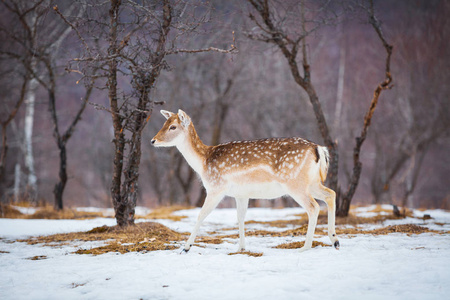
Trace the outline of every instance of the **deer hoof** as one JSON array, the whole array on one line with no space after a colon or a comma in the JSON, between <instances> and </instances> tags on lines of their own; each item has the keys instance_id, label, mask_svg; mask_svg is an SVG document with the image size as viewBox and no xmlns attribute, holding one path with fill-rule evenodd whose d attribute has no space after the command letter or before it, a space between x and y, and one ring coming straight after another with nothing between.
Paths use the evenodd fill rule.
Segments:
<instances>
[{"instance_id":1,"label":"deer hoof","mask_svg":"<svg viewBox=\"0 0 450 300\"><path fill-rule=\"evenodd\" d=\"M337 240L334 244L335 249L338 250L339 250L340 246L339 240L338 242Z\"/></svg>"},{"instance_id":2,"label":"deer hoof","mask_svg":"<svg viewBox=\"0 0 450 300\"><path fill-rule=\"evenodd\" d=\"M187 254L189 252L190 248L189 249L183 248L182 249L180 253L180 255L183 254Z\"/></svg>"}]
</instances>

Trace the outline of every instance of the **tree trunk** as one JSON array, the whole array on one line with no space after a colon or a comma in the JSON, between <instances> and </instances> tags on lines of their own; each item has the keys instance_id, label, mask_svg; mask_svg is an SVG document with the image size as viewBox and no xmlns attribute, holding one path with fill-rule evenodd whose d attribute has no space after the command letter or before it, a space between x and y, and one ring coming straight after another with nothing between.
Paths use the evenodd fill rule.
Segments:
<instances>
[{"instance_id":1,"label":"tree trunk","mask_svg":"<svg viewBox=\"0 0 450 300\"><path fill-rule=\"evenodd\" d=\"M144 83L141 87L140 93L141 95L138 105L138 109L135 113L133 121L134 121L134 126L132 136L129 143L130 147L130 151L127 165L125 167L124 172L124 178L121 193L121 200L123 204L120 206L123 210L123 216L125 225L133 225L134 223L135 208L139 191L139 170L141 155L142 131L148 119L144 111L146 111L146 104L148 103L149 91L144 79Z\"/></svg>"},{"instance_id":2,"label":"tree trunk","mask_svg":"<svg viewBox=\"0 0 450 300\"><path fill-rule=\"evenodd\" d=\"M335 191L337 195L339 194L338 177L338 164L339 160L338 145L332 140L318 97L314 88L310 82L302 82L303 86L298 82L305 90L308 95L314 111L319 128L325 144L329 150L330 158L330 162L328 172L328 176L329 187ZM336 205L339 206L338 196Z\"/></svg>"},{"instance_id":3,"label":"tree trunk","mask_svg":"<svg viewBox=\"0 0 450 300\"><path fill-rule=\"evenodd\" d=\"M139 185L138 181L139 175L139 168L141 153L141 137L139 136L135 142L134 146L135 148L130 155L129 159L128 164L125 168L124 173L124 181L122 185L121 205L119 206L123 211L119 213L123 219L122 221L126 226L134 224L134 220L135 210L139 189Z\"/></svg>"},{"instance_id":4,"label":"tree trunk","mask_svg":"<svg viewBox=\"0 0 450 300\"><path fill-rule=\"evenodd\" d=\"M64 142L60 140L58 142L58 146L60 153L60 157L59 178L59 182L55 185L54 189L55 203L55 207L58 211L63 209L63 195L64 191L67 181L67 165L66 146Z\"/></svg>"},{"instance_id":5,"label":"tree trunk","mask_svg":"<svg viewBox=\"0 0 450 300\"><path fill-rule=\"evenodd\" d=\"M2 183L5 169L6 165L6 159L8 151L7 136L7 127L15 117L19 109L23 103L25 99L25 94L27 90L28 82L29 81L27 76L25 76L23 81L19 98L6 120L2 122L2 146L0 152L0 183Z\"/></svg>"},{"instance_id":6,"label":"tree trunk","mask_svg":"<svg viewBox=\"0 0 450 300\"><path fill-rule=\"evenodd\" d=\"M115 212L115 216L118 226L122 227L127 225L126 218L126 206L122 199L121 190L121 181L124 156L125 138L122 125L122 119L119 114L117 90L117 79L118 65L117 58L114 57L109 59L108 66L108 76L107 80L108 94L110 105L114 131L114 139L113 141L115 150L114 153L113 170L111 186L111 195ZM108 53L111 57L117 55L118 49L118 31L119 9L121 4L121 0L111 0L111 4L109 12L110 20L109 42Z\"/></svg>"},{"instance_id":7,"label":"tree trunk","mask_svg":"<svg viewBox=\"0 0 450 300\"><path fill-rule=\"evenodd\" d=\"M27 192L32 201L36 200L38 191L37 183L37 179L35 171L32 140L35 106L35 97L36 89L38 85L38 79L32 78L29 83L25 98L26 108L25 116L24 135L24 146L25 166L27 170Z\"/></svg>"},{"instance_id":8,"label":"tree trunk","mask_svg":"<svg viewBox=\"0 0 450 300\"><path fill-rule=\"evenodd\" d=\"M338 129L340 128L342 111L343 101L344 88L345 76L345 62L346 50L344 45L342 45L340 49L340 55L338 75L338 82L336 100L336 104L334 120L333 129L334 127L334 131L335 137L339 131Z\"/></svg>"},{"instance_id":9,"label":"tree trunk","mask_svg":"<svg viewBox=\"0 0 450 300\"><path fill-rule=\"evenodd\" d=\"M376 88L368 110L364 118L364 124L360 136L356 137L356 142L353 153L353 159L354 163L353 172L347 190L342 198L342 202L337 209L337 216L347 216L350 208L350 204L359 183L362 168L362 164L360 160L360 154L361 148L366 138L368 130L370 126L372 117L377 105L380 95L382 91L391 87L392 77L390 71L390 64L393 47L389 44L387 42L381 30L380 23L376 18L374 12L373 1L370 1L370 6L368 11L369 17L369 22L372 26L380 39L386 51L385 78Z\"/></svg>"},{"instance_id":10,"label":"tree trunk","mask_svg":"<svg viewBox=\"0 0 450 300\"><path fill-rule=\"evenodd\" d=\"M14 186L14 202L17 203L19 202L20 191L21 175L21 167L19 163L16 163L15 167Z\"/></svg>"}]
</instances>

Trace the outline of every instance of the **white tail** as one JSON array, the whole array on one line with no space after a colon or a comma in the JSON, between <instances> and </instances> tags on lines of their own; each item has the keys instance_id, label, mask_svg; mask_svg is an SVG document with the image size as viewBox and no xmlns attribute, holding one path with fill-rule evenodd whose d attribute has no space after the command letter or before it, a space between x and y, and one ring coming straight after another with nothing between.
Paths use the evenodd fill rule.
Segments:
<instances>
[{"instance_id":1,"label":"white tail","mask_svg":"<svg viewBox=\"0 0 450 300\"><path fill-rule=\"evenodd\" d=\"M193 244L201 223L226 195L236 198L240 238L239 247L240 252L245 249L245 241L244 220L250 198L265 199L271 199L289 195L306 210L309 219L305 245L300 249L303 251L311 248L314 233L320 208L314 198L325 201L328 207L328 235L335 248L339 250L339 243L335 231L335 192L322 184L326 177L328 168L329 156L327 148L300 138L273 138L251 141L244 141L232 142L215 146L206 146L199 138L189 116L180 109L177 114L162 110L161 112L167 120L161 129L151 141L155 147L165 147L176 146L189 164L199 175L207 192L207 196L201 210L195 227L184 248L187 253Z\"/></svg>"}]
</instances>

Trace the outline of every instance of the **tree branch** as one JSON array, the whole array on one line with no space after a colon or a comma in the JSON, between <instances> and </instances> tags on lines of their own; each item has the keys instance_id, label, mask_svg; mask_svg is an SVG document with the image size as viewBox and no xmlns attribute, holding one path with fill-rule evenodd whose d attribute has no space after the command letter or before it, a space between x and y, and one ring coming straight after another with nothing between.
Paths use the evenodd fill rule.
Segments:
<instances>
[{"instance_id":1,"label":"tree branch","mask_svg":"<svg viewBox=\"0 0 450 300\"><path fill-rule=\"evenodd\" d=\"M361 131L360 136L356 137L356 144L353 153L353 160L354 164L352 176L347 190L343 197L342 205L339 209L338 215L347 215L350 205L351 199L352 199L358 185L362 168L362 164L360 160L360 154L361 148L366 138L368 130L370 126L372 117L377 106L380 95L383 90L391 88L392 77L390 71L390 65L393 46L387 43L381 30L380 23L376 18L374 12L373 1L371 0L370 3L370 7L367 11L369 16L369 22L372 26L381 40L386 52L385 79L380 83L378 85L375 90L368 110L365 115L363 127Z\"/></svg>"}]
</instances>

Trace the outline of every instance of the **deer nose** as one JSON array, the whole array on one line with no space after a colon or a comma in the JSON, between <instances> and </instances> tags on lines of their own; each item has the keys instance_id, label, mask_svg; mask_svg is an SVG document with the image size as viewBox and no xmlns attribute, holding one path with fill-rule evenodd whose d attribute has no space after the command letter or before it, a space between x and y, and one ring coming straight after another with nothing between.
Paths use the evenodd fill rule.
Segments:
<instances>
[{"instance_id":1,"label":"deer nose","mask_svg":"<svg viewBox=\"0 0 450 300\"><path fill-rule=\"evenodd\" d=\"M152 139L151 142L151 144L154 144L156 141L156 139Z\"/></svg>"}]
</instances>

